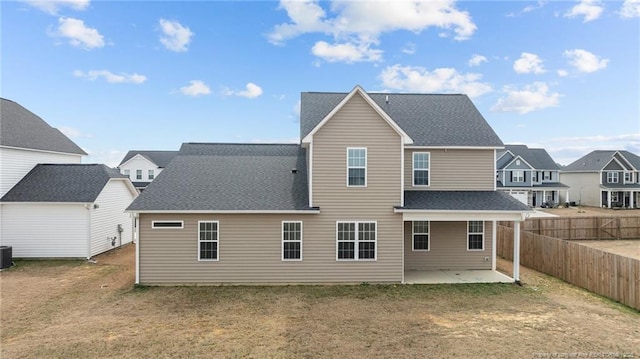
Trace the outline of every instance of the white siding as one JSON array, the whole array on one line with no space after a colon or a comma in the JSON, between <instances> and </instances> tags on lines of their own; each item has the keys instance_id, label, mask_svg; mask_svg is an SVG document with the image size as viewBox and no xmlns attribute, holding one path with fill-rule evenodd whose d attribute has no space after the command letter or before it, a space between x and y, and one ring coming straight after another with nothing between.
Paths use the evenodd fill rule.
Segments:
<instances>
[{"instance_id":1,"label":"white siding","mask_svg":"<svg viewBox=\"0 0 640 359\"><path fill-rule=\"evenodd\" d=\"M121 180L110 180L106 185L95 201L99 207L91 211L91 257L111 249L117 246L123 245L131 242L133 238L132 218L130 214L124 212L127 206L132 202L135 197L131 192L125 182ZM120 236L117 230L118 224L122 225L123 231ZM116 236L114 246L112 246L112 238Z\"/></svg>"},{"instance_id":2,"label":"white siding","mask_svg":"<svg viewBox=\"0 0 640 359\"><path fill-rule=\"evenodd\" d=\"M130 172L129 177L131 181L136 182L146 182L153 181L148 178L148 170L154 170L154 178L158 176L162 169L157 167L157 166L142 156L136 155L126 163L119 167L121 173L124 174L124 170L128 169ZM142 170L142 179L136 179L136 170Z\"/></svg>"},{"instance_id":3,"label":"white siding","mask_svg":"<svg viewBox=\"0 0 640 359\"><path fill-rule=\"evenodd\" d=\"M82 258L87 257L89 228L89 211L81 204L36 204L27 203L23 204L0 204L0 245L12 246L13 257L28 258L42 258L46 257L55 258Z\"/></svg>"},{"instance_id":4,"label":"white siding","mask_svg":"<svg viewBox=\"0 0 640 359\"><path fill-rule=\"evenodd\" d=\"M55 153L27 150L0 147L0 198L6 193L27 174L30 170L34 168L36 164L43 163L67 163L72 164L81 162L81 156L76 154L69 154Z\"/></svg>"}]
</instances>

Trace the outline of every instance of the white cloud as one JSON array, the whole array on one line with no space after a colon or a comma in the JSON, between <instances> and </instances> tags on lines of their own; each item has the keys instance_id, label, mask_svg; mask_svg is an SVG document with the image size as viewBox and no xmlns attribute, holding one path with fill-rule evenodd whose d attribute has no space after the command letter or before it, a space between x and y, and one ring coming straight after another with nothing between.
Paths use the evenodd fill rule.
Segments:
<instances>
[{"instance_id":1,"label":"white cloud","mask_svg":"<svg viewBox=\"0 0 640 359\"><path fill-rule=\"evenodd\" d=\"M101 163L113 168L117 167L120 162L126 153L126 151L117 150L113 149L109 150L103 150L95 151L91 149L83 148L83 150L89 155L82 159L83 163Z\"/></svg>"},{"instance_id":2,"label":"white cloud","mask_svg":"<svg viewBox=\"0 0 640 359\"><path fill-rule=\"evenodd\" d=\"M620 10L620 16L624 18L631 18L640 17L640 0L625 0Z\"/></svg>"},{"instance_id":3,"label":"white cloud","mask_svg":"<svg viewBox=\"0 0 640 359\"><path fill-rule=\"evenodd\" d=\"M640 133L628 133L630 134L610 135L581 136L552 138L542 145L552 156L558 162L566 165L594 150L627 150L634 153L640 153Z\"/></svg>"},{"instance_id":4,"label":"white cloud","mask_svg":"<svg viewBox=\"0 0 640 359\"><path fill-rule=\"evenodd\" d=\"M393 90L422 92L433 93L464 93L471 97L477 97L493 90L490 85L486 83L480 82L482 75L473 73L464 74L458 73L454 68L438 68L431 71L422 67L403 66L396 64L385 69L381 72L380 77L384 86Z\"/></svg>"},{"instance_id":5,"label":"white cloud","mask_svg":"<svg viewBox=\"0 0 640 359\"><path fill-rule=\"evenodd\" d=\"M563 77L565 77L569 75L568 71L563 69L561 69L557 70L557 72L558 76Z\"/></svg>"},{"instance_id":6,"label":"white cloud","mask_svg":"<svg viewBox=\"0 0 640 359\"><path fill-rule=\"evenodd\" d=\"M70 127L59 127L58 130L68 137L72 139L83 138L92 138L95 136L92 134L88 133L84 133L82 132L78 129Z\"/></svg>"},{"instance_id":7,"label":"white cloud","mask_svg":"<svg viewBox=\"0 0 640 359\"><path fill-rule=\"evenodd\" d=\"M83 11L89 7L90 1L88 0L26 0L26 4L27 3L32 6L52 15L57 15L59 11L63 8L70 8L77 11Z\"/></svg>"},{"instance_id":8,"label":"white cloud","mask_svg":"<svg viewBox=\"0 0 640 359\"><path fill-rule=\"evenodd\" d=\"M484 62L488 62L488 59L484 56L478 54L474 54L468 62L468 65L471 67L478 66L482 63Z\"/></svg>"},{"instance_id":9,"label":"white cloud","mask_svg":"<svg viewBox=\"0 0 640 359\"><path fill-rule=\"evenodd\" d=\"M105 44L103 36L94 28L87 27L83 21L78 19L62 17L58 19L58 27L55 31L50 33L50 36L67 38L70 44L74 46L86 49L99 48L104 46Z\"/></svg>"},{"instance_id":10,"label":"white cloud","mask_svg":"<svg viewBox=\"0 0 640 359\"><path fill-rule=\"evenodd\" d=\"M93 70L86 72L79 70L74 70L73 75L77 77L85 78L89 80L94 81L101 77L105 79L109 83L125 83L142 84L147 80L146 76L135 73L133 74L122 73L116 74L111 72L107 70Z\"/></svg>"},{"instance_id":11,"label":"white cloud","mask_svg":"<svg viewBox=\"0 0 640 359\"><path fill-rule=\"evenodd\" d=\"M161 28L162 34L159 41L169 50L177 52L185 52L189 49L187 47L191 41L191 39L194 34L189 28L184 26L177 21L172 21L163 19L159 19L159 23Z\"/></svg>"},{"instance_id":12,"label":"white cloud","mask_svg":"<svg viewBox=\"0 0 640 359\"><path fill-rule=\"evenodd\" d=\"M256 98L262 95L263 91L261 87L251 82L246 84L246 90L232 90L226 87L223 91L222 94L226 96L236 96L243 97L251 99Z\"/></svg>"},{"instance_id":13,"label":"white cloud","mask_svg":"<svg viewBox=\"0 0 640 359\"><path fill-rule=\"evenodd\" d=\"M566 50L563 55L568 58L569 64L579 71L588 73L595 72L602 69L606 68L609 61L608 59L602 59L598 56L585 50L581 49L576 49L572 50Z\"/></svg>"},{"instance_id":14,"label":"white cloud","mask_svg":"<svg viewBox=\"0 0 640 359\"><path fill-rule=\"evenodd\" d=\"M410 55L415 54L416 50L416 46L415 43L409 42L400 50L404 53Z\"/></svg>"},{"instance_id":15,"label":"white cloud","mask_svg":"<svg viewBox=\"0 0 640 359\"><path fill-rule=\"evenodd\" d=\"M180 88L180 92L185 95L190 96L197 97L203 95L207 95L211 93L210 89L203 81L197 80L191 80L189 85Z\"/></svg>"},{"instance_id":16,"label":"white cloud","mask_svg":"<svg viewBox=\"0 0 640 359\"><path fill-rule=\"evenodd\" d=\"M492 111L505 112L517 112L521 114L525 114L529 112L558 106L559 100L562 95L558 93L549 93L549 89L546 83L542 82L536 82L530 85L526 85L522 90L507 86L502 90L506 93L506 97L500 98L496 104L491 109Z\"/></svg>"},{"instance_id":17,"label":"white cloud","mask_svg":"<svg viewBox=\"0 0 640 359\"><path fill-rule=\"evenodd\" d=\"M538 1L537 4L533 5L529 5L523 8L520 12L516 13L511 13L507 14L507 17L513 17L520 16L520 15L540 9L545 6L546 2L544 1Z\"/></svg>"},{"instance_id":18,"label":"white cloud","mask_svg":"<svg viewBox=\"0 0 640 359\"><path fill-rule=\"evenodd\" d=\"M543 65L543 61L535 54L525 52L521 53L521 57L514 62L513 67L516 73L523 74L529 73L540 74L546 72Z\"/></svg>"},{"instance_id":19,"label":"white cloud","mask_svg":"<svg viewBox=\"0 0 640 359\"><path fill-rule=\"evenodd\" d=\"M573 18L582 16L584 23L594 20L598 19L601 15L604 9L599 0L581 0L579 4L576 5L564 14L564 17Z\"/></svg>"},{"instance_id":20,"label":"white cloud","mask_svg":"<svg viewBox=\"0 0 640 359\"><path fill-rule=\"evenodd\" d=\"M291 0L281 0L279 7L287 12L290 22L276 25L267 36L271 43L280 45L290 39L306 33L322 33L332 37L334 43L330 45L327 41L316 42L314 54L324 54L330 51L339 52L343 55L327 57L333 61L355 62L354 57L360 61L377 61L382 55L382 50L371 49L371 46L379 44L379 36L384 33L402 30L411 31L417 33L429 28L434 27L453 32L455 40L464 40L470 38L477 28L467 11L456 10L454 0L430 1L375 1L371 2L339 0L332 1L329 7L334 17L328 16L318 1L310 0L299 1Z\"/></svg>"}]
</instances>

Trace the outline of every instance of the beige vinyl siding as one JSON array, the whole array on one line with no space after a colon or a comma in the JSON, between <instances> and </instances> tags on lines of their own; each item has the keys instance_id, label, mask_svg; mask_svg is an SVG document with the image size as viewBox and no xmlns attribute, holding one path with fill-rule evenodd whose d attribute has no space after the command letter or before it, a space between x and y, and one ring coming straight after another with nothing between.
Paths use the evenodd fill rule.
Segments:
<instances>
[{"instance_id":1,"label":"beige vinyl siding","mask_svg":"<svg viewBox=\"0 0 640 359\"><path fill-rule=\"evenodd\" d=\"M600 184L600 172L560 172L560 182L568 186L569 186L569 199L579 204L591 206L600 206L601 191ZM562 202L566 202L566 198L561 198Z\"/></svg>"},{"instance_id":2,"label":"beige vinyl siding","mask_svg":"<svg viewBox=\"0 0 640 359\"><path fill-rule=\"evenodd\" d=\"M469 270L482 269L490 270L492 265L491 259L492 253L492 223L485 220L484 229L484 251L467 251L467 222L439 222L431 221L430 226L430 251L412 251L412 222L406 221L404 225L405 238L404 242L405 254L405 270L438 270L443 269L460 270L465 269Z\"/></svg>"},{"instance_id":3,"label":"beige vinyl siding","mask_svg":"<svg viewBox=\"0 0 640 359\"><path fill-rule=\"evenodd\" d=\"M493 190L495 178L494 167L494 150L490 149L415 149L407 148L405 151L405 190ZM417 187L413 186L413 152L430 152L430 187L421 186Z\"/></svg>"}]
</instances>

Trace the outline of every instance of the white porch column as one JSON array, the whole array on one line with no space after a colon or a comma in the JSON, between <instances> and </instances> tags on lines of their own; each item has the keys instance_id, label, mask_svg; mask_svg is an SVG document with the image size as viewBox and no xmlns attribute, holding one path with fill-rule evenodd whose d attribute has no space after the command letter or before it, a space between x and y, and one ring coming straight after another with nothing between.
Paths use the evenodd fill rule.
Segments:
<instances>
[{"instance_id":1,"label":"white porch column","mask_svg":"<svg viewBox=\"0 0 640 359\"><path fill-rule=\"evenodd\" d=\"M630 199L629 206L630 208L634 208L634 201L635 193L634 191L630 191Z\"/></svg>"},{"instance_id":2,"label":"white porch column","mask_svg":"<svg viewBox=\"0 0 640 359\"><path fill-rule=\"evenodd\" d=\"M497 245L497 221L493 220L495 221L492 221L492 270L495 271L496 269L496 265Z\"/></svg>"},{"instance_id":3,"label":"white porch column","mask_svg":"<svg viewBox=\"0 0 640 359\"><path fill-rule=\"evenodd\" d=\"M543 190L543 203L547 202L546 195L546 190Z\"/></svg>"},{"instance_id":4,"label":"white porch column","mask_svg":"<svg viewBox=\"0 0 640 359\"><path fill-rule=\"evenodd\" d=\"M564 202L570 203L569 190L566 190L566 201Z\"/></svg>"},{"instance_id":5,"label":"white porch column","mask_svg":"<svg viewBox=\"0 0 640 359\"><path fill-rule=\"evenodd\" d=\"M607 192L607 207L610 208L611 208L611 192L609 189Z\"/></svg>"},{"instance_id":6,"label":"white porch column","mask_svg":"<svg viewBox=\"0 0 640 359\"><path fill-rule=\"evenodd\" d=\"M520 282L519 276L520 256L520 221L515 221L514 224L514 242L513 265L513 278L516 283Z\"/></svg>"}]
</instances>

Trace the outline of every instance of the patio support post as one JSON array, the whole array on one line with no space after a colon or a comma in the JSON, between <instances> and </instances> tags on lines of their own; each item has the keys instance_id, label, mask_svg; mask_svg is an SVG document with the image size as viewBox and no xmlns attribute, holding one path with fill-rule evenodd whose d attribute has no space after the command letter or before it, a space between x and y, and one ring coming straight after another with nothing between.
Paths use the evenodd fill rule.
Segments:
<instances>
[{"instance_id":1,"label":"patio support post","mask_svg":"<svg viewBox=\"0 0 640 359\"><path fill-rule=\"evenodd\" d=\"M514 224L514 242L513 265L513 278L516 283L520 283L519 275L520 259L520 221L516 221Z\"/></svg>"},{"instance_id":2,"label":"patio support post","mask_svg":"<svg viewBox=\"0 0 640 359\"><path fill-rule=\"evenodd\" d=\"M607 208L611 208L611 191L609 191L611 190L607 191Z\"/></svg>"},{"instance_id":3,"label":"patio support post","mask_svg":"<svg viewBox=\"0 0 640 359\"><path fill-rule=\"evenodd\" d=\"M569 203L570 203L569 192L569 190L566 190L566 201L564 202Z\"/></svg>"},{"instance_id":4,"label":"patio support post","mask_svg":"<svg viewBox=\"0 0 640 359\"><path fill-rule=\"evenodd\" d=\"M630 197L629 208L634 208L635 204L634 203L634 199L635 193L632 189L632 191L630 191Z\"/></svg>"},{"instance_id":5,"label":"patio support post","mask_svg":"<svg viewBox=\"0 0 640 359\"><path fill-rule=\"evenodd\" d=\"M497 221L493 220L495 221L492 221L492 270L495 271L496 269L496 264L497 244Z\"/></svg>"}]
</instances>

